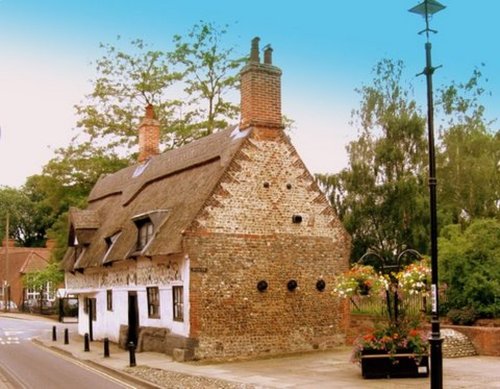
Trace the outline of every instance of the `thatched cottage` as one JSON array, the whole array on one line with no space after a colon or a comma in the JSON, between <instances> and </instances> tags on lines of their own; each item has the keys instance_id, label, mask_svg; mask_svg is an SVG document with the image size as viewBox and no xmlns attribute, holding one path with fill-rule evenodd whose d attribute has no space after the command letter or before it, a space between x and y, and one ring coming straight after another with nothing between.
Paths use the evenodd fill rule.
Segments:
<instances>
[{"instance_id":1,"label":"thatched cottage","mask_svg":"<svg viewBox=\"0 0 500 389\"><path fill-rule=\"evenodd\" d=\"M69 247L64 261L66 290L80 296L79 333L89 333L96 339L108 338L123 345L132 340L142 350L155 350L172 354L178 359L225 359L330 348L343 343L348 318L345 305L331 294L334 276L347 269L351 240L283 130L281 108L281 70L272 64L272 51L268 46L261 63L257 38L253 41L250 59L241 72L241 124L195 141L183 147L162 153L158 152L159 127L152 108L148 107L139 129L140 156L137 164L100 178L89 195L87 210L71 209Z\"/></svg>"}]
</instances>

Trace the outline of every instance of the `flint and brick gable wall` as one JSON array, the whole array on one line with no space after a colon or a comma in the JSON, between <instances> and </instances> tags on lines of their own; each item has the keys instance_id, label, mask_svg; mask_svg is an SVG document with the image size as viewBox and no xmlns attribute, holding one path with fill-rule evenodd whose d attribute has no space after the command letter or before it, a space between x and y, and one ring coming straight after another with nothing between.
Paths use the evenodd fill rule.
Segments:
<instances>
[{"instance_id":1,"label":"flint and brick gable wall","mask_svg":"<svg viewBox=\"0 0 500 389\"><path fill-rule=\"evenodd\" d=\"M191 273L190 296L191 337L199 339L195 353L196 358L222 359L313 350L330 348L344 343L348 316L345 305L331 294L335 276L347 268L350 245L350 241L328 203L285 135L280 131L274 140L263 140L251 135L232 163L190 230L185 232L185 251L189 252L191 267L204 271ZM268 289L261 293L257 288L258 281L267 281ZM293 291L289 291L286 284L293 279L299 286ZM320 279L326 283L325 291L319 291L315 286ZM301 215L302 223L292 223L292 215Z\"/></svg>"}]
</instances>

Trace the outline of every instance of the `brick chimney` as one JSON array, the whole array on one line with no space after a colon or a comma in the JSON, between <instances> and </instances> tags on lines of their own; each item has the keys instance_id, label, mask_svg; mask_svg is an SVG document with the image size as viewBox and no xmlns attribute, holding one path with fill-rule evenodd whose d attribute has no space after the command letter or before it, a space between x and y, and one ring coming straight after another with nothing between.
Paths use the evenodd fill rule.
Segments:
<instances>
[{"instance_id":1,"label":"brick chimney","mask_svg":"<svg viewBox=\"0 0 500 389\"><path fill-rule=\"evenodd\" d=\"M250 127L255 127L267 130L280 130L284 128L282 121L281 106L281 70L277 67L272 65L272 49L269 45L264 48L264 62L260 63L259 46L259 38L257 37L252 40L250 58L247 64L240 72L241 88L241 111L240 130L244 130Z\"/></svg>"},{"instance_id":2,"label":"brick chimney","mask_svg":"<svg viewBox=\"0 0 500 389\"><path fill-rule=\"evenodd\" d=\"M150 103L145 110L145 114L139 126L139 151L138 162L141 163L153 156L159 154L160 128L160 122L156 119L153 107Z\"/></svg>"}]
</instances>

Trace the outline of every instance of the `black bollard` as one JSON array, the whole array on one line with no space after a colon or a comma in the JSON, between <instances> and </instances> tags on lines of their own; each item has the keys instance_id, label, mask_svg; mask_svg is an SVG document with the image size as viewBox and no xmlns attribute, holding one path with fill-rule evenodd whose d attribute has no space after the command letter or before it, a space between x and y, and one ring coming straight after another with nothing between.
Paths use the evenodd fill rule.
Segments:
<instances>
[{"instance_id":1,"label":"black bollard","mask_svg":"<svg viewBox=\"0 0 500 389\"><path fill-rule=\"evenodd\" d=\"M135 367L136 365L135 350L135 346L133 342L129 342L128 344L129 354L129 362L130 360L129 366L131 367Z\"/></svg>"},{"instance_id":2,"label":"black bollard","mask_svg":"<svg viewBox=\"0 0 500 389\"><path fill-rule=\"evenodd\" d=\"M84 352L88 352L90 351L89 340L89 335L90 334L86 333L84 335Z\"/></svg>"},{"instance_id":3,"label":"black bollard","mask_svg":"<svg viewBox=\"0 0 500 389\"><path fill-rule=\"evenodd\" d=\"M69 344L69 333L67 327L64 331L64 344L67 345Z\"/></svg>"},{"instance_id":4,"label":"black bollard","mask_svg":"<svg viewBox=\"0 0 500 389\"><path fill-rule=\"evenodd\" d=\"M104 338L104 356L105 358L110 357L109 344L109 340L106 336L106 338Z\"/></svg>"},{"instance_id":5,"label":"black bollard","mask_svg":"<svg viewBox=\"0 0 500 389\"><path fill-rule=\"evenodd\" d=\"M63 322L63 300L60 298L58 301L58 316L59 322Z\"/></svg>"},{"instance_id":6,"label":"black bollard","mask_svg":"<svg viewBox=\"0 0 500 389\"><path fill-rule=\"evenodd\" d=\"M53 326L52 329L52 341L56 341L57 340L56 327L57 326Z\"/></svg>"}]
</instances>

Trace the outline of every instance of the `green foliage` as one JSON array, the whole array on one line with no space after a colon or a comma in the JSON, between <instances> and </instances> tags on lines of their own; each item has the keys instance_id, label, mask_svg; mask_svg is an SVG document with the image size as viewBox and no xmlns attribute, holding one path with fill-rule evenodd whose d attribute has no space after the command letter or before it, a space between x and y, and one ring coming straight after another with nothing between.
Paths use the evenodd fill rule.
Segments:
<instances>
[{"instance_id":1,"label":"green foliage","mask_svg":"<svg viewBox=\"0 0 500 389\"><path fill-rule=\"evenodd\" d=\"M415 323L405 322L398 325L391 324L387 325L377 325L373 331L355 340L352 358L352 362L360 362L364 351L384 351L390 355L394 355L403 351L415 353L418 357L428 353L429 347L429 343L423 331L418 329Z\"/></svg>"},{"instance_id":2,"label":"green foliage","mask_svg":"<svg viewBox=\"0 0 500 389\"><path fill-rule=\"evenodd\" d=\"M186 36L175 35L173 39L175 49L170 52L163 50L154 50L141 40L133 40L127 45L118 46L122 43L118 37L117 45L101 44L104 54L96 63L97 76L93 82L93 91L87 96L85 101L75 107L79 118L77 125L82 131L83 138L94 144L106 145L102 150L131 158L128 149L137 145L138 126L146 105L152 104L160 124L161 143L167 148L174 148L227 126L229 120L237 118L238 108L227 99L227 94L237 89L237 71L243 59L233 57L235 49L224 46L223 38L227 32L226 28L220 28L210 23L201 22L193 27Z\"/></svg>"},{"instance_id":3,"label":"green foliage","mask_svg":"<svg viewBox=\"0 0 500 389\"><path fill-rule=\"evenodd\" d=\"M31 247L43 246L46 236L46 230L52 224L53 220L48 209L41 203L38 194L31 191L26 187L19 189L7 187L0 187L0 241L5 237L7 213L9 217L9 237L15 239L18 245L22 246Z\"/></svg>"},{"instance_id":4,"label":"green foliage","mask_svg":"<svg viewBox=\"0 0 500 389\"><path fill-rule=\"evenodd\" d=\"M45 226L44 235L56 240L57 245L54 254L55 259L61 259L66 250L67 240L67 212L71 206L85 207L87 198L92 188L100 176L114 172L128 165L128 161L105 151L94 147L89 143L84 143L79 145L72 144L66 148L56 150L56 156L45 165L41 174L32 176L28 178L24 188L36 201L37 207L45 210L49 222Z\"/></svg>"},{"instance_id":5,"label":"green foliage","mask_svg":"<svg viewBox=\"0 0 500 389\"><path fill-rule=\"evenodd\" d=\"M485 115L485 108L480 102L482 97L486 92L482 84L482 74L477 68L470 79L465 83L453 83L439 91L439 102L447 121L441 131L441 146L438 151L438 167L440 214L441 220L450 223L457 223L463 220L488 217L495 217L500 215L499 201L500 197L500 131L494 131L491 127L493 123L486 120Z\"/></svg>"},{"instance_id":6,"label":"green foliage","mask_svg":"<svg viewBox=\"0 0 500 389\"><path fill-rule=\"evenodd\" d=\"M74 106L79 117L77 125L92 143L106 144L106 149L115 153L137 145L138 133L137 129L146 105L150 104L154 105L157 117L161 124L161 132L162 140L167 144L174 144L178 141L176 134L172 132L170 124L173 120L174 109L180 103L169 94L172 84L181 79L181 73L172 71L172 65L166 52L161 50L152 50L143 40L132 40L126 50L107 44L101 44L101 48L105 51L104 55L96 61L97 78L93 82L93 90L81 104Z\"/></svg>"},{"instance_id":7,"label":"green foliage","mask_svg":"<svg viewBox=\"0 0 500 389\"><path fill-rule=\"evenodd\" d=\"M32 288L37 291L44 290L49 282L53 287L57 287L64 279L64 273L59 269L59 264L56 262L52 262L44 269L39 271L26 273L23 277L23 285L28 288Z\"/></svg>"},{"instance_id":8,"label":"green foliage","mask_svg":"<svg viewBox=\"0 0 500 389\"><path fill-rule=\"evenodd\" d=\"M40 182L44 181L43 189L51 204L54 210L58 210L58 214L69 209L69 206L82 206L84 201L101 175L105 175L116 171L129 165L129 160L118 156L103 148L94 147L89 141L81 144L71 144L67 147L56 150L56 156L47 163L43 169L42 175L36 178ZM52 194L56 198L49 198Z\"/></svg>"},{"instance_id":9,"label":"green foliage","mask_svg":"<svg viewBox=\"0 0 500 389\"><path fill-rule=\"evenodd\" d=\"M185 102L188 109L184 115L186 125L194 133L196 137L210 134L217 130L227 128L228 120L237 118L239 110L237 105L230 102L227 98L227 94L238 87L238 76L237 72L246 58L234 58L234 48L224 48L223 39L227 31L227 26L220 27L210 23L202 22L193 27L186 37L174 35L175 50L171 55L172 60L183 65L184 82L185 86L184 90L188 97Z\"/></svg>"},{"instance_id":10,"label":"green foliage","mask_svg":"<svg viewBox=\"0 0 500 389\"><path fill-rule=\"evenodd\" d=\"M402 83L403 63L389 60L381 60L374 68L375 77L370 85L365 85L358 91L361 96L360 108L353 112L353 117L360 128L358 139L350 143L347 148L349 155L349 167L334 175L321 175L317 176L320 183L326 190L335 209L353 239L352 260L358 259L369 249L382 257L394 260L394 253L401 252L406 248L413 248L425 253L427 246L427 197L424 176L426 141L424 135L424 121L417 110L415 101L411 97L411 88Z\"/></svg>"},{"instance_id":11,"label":"green foliage","mask_svg":"<svg viewBox=\"0 0 500 389\"><path fill-rule=\"evenodd\" d=\"M101 44L104 54L95 62L97 75L92 84L92 91L81 104L75 106L78 117L77 127L79 131L68 146L55 150L55 156L44 166L42 174L29 177L23 189L0 188L0 237L4 236L6 213L10 215L10 233L21 245L28 246L43 245L47 236L57 241L54 258L59 261L66 251L68 226L67 213L70 206L85 207L88 195L101 175L111 173L129 165L136 157L128 151L138 143L138 127L146 105L152 104L160 124L161 142L167 148L177 147L197 138L227 126L228 120L236 118L239 109L225 98L227 94L237 89L237 71L243 59L233 59L233 49L224 47L223 39L227 31L209 23L202 22L191 30L186 37L174 36L175 51L171 52L153 49L143 41L138 39L125 44L118 38L117 45ZM184 92L186 96L184 103L180 97Z\"/></svg>"},{"instance_id":12,"label":"green foliage","mask_svg":"<svg viewBox=\"0 0 500 389\"><path fill-rule=\"evenodd\" d=\"M451 320L452 324L459 325L473 325L477 318L477 314L474 308L466 308L462 309L450 309L448 313L447 312L447 317Z\"/></svg>"},{"instance_id":13,"label":"green foliage","mask_svg":"<svg viewBox=\"0 0 500 389\"><path fill-rule=\"evenodd\" d=\"M445 301L448 309L466 309L473 308L480 317L500 317L500 221L496 219L477 219L464 229L459 225L449 225L443 229L439 242L439 264L440 278L447 286L445 291L446 297Z\"/></svg>"}]
</instances>

